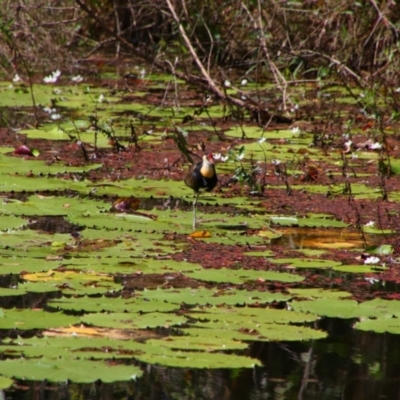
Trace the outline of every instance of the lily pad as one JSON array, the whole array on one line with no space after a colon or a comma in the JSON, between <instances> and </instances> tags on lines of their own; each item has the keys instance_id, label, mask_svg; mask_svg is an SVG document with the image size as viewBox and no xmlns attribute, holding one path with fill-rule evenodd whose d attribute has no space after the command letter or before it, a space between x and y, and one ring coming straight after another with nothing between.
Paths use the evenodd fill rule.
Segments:
<instances>
[{"instance_id":1,"label":"lily pad","mask_svg":"<svg viewBox=\"0 0 400 400\"><path fill-rule=\"evenodd\" d=\"M0 373L5 376L12 378L22 379L28 381L41 381L45 380L51 382L64 382L69 380L76 383L91 383L100 380L105 383L133 380L142 375L142 371L136 366L117 365L114 363L101 363L97 361L79 360L74 360L70 358L55 359L37 358L33 359L9 359L3 360L0 364Z\"/></svg>"}]
</instances>

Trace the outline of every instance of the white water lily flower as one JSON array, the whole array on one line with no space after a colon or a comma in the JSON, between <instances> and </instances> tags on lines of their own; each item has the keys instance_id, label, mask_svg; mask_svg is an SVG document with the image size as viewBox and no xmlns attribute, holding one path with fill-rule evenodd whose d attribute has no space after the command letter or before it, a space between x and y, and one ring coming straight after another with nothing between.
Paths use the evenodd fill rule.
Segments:
<instances>
[{"instance_id":1,"label":"white water lily flower","mask_svg":"<svg viewBox=\"0 0 400 400\"><path fill-rule=\"evenodd\" d=\"M294 134L299 134L300 132L300 128L298 127L294 127L291 129L291 133Z\"/></svg>"},{"instance_id":2,"label":"white water lily flower","mask_svg":"<svg viewBox=\"0 0 400 400\"><path fill-rule=\"evenodd\" d=\"M105 97L102 93L98 98L98 102L101 103L104 101Z\"/></svg>"},{"instance_id":3,"label":"white water lily flower","mask_svg":"<svg viewBox=\"0 0 400 400\"><path fill-rule=\"evenodd\" d=\"M374 150L378 150L382 149L382 144L377 142L376 143L372 143L369 147L369 149Z\"/></svg>"},{"instance_id":4,"label":"white water lily flower","mask_svg":"<svg viewBox=\"0 0 400 400\"><path fill-rule=\"evenodd\" d=\"M20 82L22 80L18 74L15 74L12 80L14 83Z\"/></svg>"},{"instance_id":5,"label":"white water lily flower","mask_svg":"<svg viewBox=\"0 0 400 400\"><path fill-rule=\"evenodd\" d=\"M231 82L229 80L225 80L224 82L224 86L226 87L230 87L231 86Z\"/></svg>"},{"instance_id":6,"label":"white water lily flower","mask_svg":"<svg viewBox=\"0 0 400 400\"><path fill-rule=\"evenodd\" d=\"M57 120L61 118L61 115L59 114L51 114L51 119L53 120Z\"/></svg>"},{"instance_id":7,"label":"white water lily flower","mask_svg":"<svg viewBox=\"0 0 400 400\"><path fill-rule=\"evenodd\" d=\"M375 284L375 283L379 282L379 279L367 277L364 277L365 280L371 284Z\"/></svg>"},{"instance_id":8,"label":"white water lily flower","mask_svg":"<svg viewBox=\"0 0 400 400\"><path fill-rule=\"evenodd\" d=\"M381 260L377 257L372 256L370 257L369 257L364 260L364 264L378 264L380 261Z\"/></svg>"},{"instance_id":9,"label":"white water lily flower","mask_svg":"<svg viewBox=\"0 0 400 400\"><path fill-rule=\"evenodd\" d=\"M375 223L374 221L370 221L363 226L368 227L372 227L376 224Z\"/></svg>"},{"instance_id":10,"label":"white water lily flower","mask_svg":"<svg viewBox=\"0 0 400 400\"><path fill-rule=\"evenodd\" d=\"M261 144L265 142L266 140L266 138L265 137L261 137L258 141L259 144Z\"/></svg>"},{"instance_id":11,"label":"white water lily flower","mask_svg":"<svg viewBox=\"0 0 400 400\"><path fill-rule=\"evenodd\" d=\"M242 87L243 86L247 85L248 81L247 79L243 79L241 82Z\"/></svg>"},{"instance_id":12,"label":"white water lily flower","mask_svg":"<svg viewBox=\"0 0 400 400\"><path fill-rule=\"evenodd\" d=\"M52 114L57 112L58 111L54 108L45 107L44 106L43 111L49 114Z\"/></svg>"},{"instance_id":13,"label":"white water lily flower","mask_svg":"<svg viewBox=\"0 0 400 400\"><path fill-rule=\"evenodd\" d=\"M71 80L74 82L78 83L83 81L83 77L81 75L78 75L71 77Z\"/></svg>"},{"instance_id":14,"label":"white water lily flower","mask_svg":"<svg viewBox=\"0 0 400 400\"><path fill-rule=\"evenodd\" d=\"M61 71L59 70L55 70L57 71L53 71L51 75L44 77L43 80L46 83L55 83L57 81L61 74Z\"/></svg>"},{"instance_id":15,"label":"white water lily flower","mask_svg":"<svg viewBox=\"0 0 400 400\"><path fill-rule=\"evenodd\" d=\"M221 156L221 161L224 162L228 160L229 158L229 156Z\"/></svg>"},{"instance_id":16,"label":"white water lily flower","mask_svg":"<svg viewBox=\"0 0 400 400\"><path fill-rule=\"evenodd\" d=\"M214 153L213 156L214 159L217 160L221 159L221 155L222 157L221 153Z\"/></svg>"},{"instance_id":17,"label":"white water lily flower","mask_svg":"<svg viewBox=\"0 0 400 400\"><path fill-rule=\"evenodd\" d=\"M345 146L349 148L350 148L353 143L352 140L349 140L345 142L344 145Z\"/></svg>"}]
</instances>

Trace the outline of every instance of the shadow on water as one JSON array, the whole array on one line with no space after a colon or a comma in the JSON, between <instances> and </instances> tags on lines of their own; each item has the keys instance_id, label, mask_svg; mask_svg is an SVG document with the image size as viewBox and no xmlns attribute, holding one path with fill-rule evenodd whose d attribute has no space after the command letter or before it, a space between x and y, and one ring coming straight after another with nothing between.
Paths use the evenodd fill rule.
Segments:
<instances>
[{"instance_id":1,"label":"shadow on water","mask_svg":"<svg viewBox=\"0 0 400 400\"><path fill-rule=\"evenodd\" d=\"M257 342L250 344L250 355L261 360L264 367L239 370L209 370L165 368L157 366L144 366L144 375L135 381L127 383L104 384L98 383L89 385L32 383L19 382L15 389L5 391L5 398L12 400L27 399L63 399L80 398L97 400L112 399L149 400L172 399L205 400L212 399L247 400L260 399L355 400L400 399L400 337L388 334L384 335L352 330L352 321L333 319L325 319L320 322L321 327L329 331L328 339L310 342Z\"/></svg>"}]
</instances>

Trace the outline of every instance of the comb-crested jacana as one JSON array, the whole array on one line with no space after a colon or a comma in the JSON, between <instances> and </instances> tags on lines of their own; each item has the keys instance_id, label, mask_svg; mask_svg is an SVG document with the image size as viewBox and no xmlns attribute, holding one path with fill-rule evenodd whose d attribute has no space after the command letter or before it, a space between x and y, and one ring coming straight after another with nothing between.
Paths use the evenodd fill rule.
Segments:
<instances>
[{"instance_id":1,"label":"comb-crested jacana","mask_svg":"<svg viewBox=\"0 0 400 400\"><path fill-rule=\"evenodd\" d=\"M204 155L203 160L195 164L190 167L184 181L187 186L194 190L195 194L195 199L193 203L193 230L197 229L196 228L196 210L198 198L201 190L203 189L208 192L215 188L218 181L212 153L207 154L209 155Z\"/></svg>"}]
</instances>

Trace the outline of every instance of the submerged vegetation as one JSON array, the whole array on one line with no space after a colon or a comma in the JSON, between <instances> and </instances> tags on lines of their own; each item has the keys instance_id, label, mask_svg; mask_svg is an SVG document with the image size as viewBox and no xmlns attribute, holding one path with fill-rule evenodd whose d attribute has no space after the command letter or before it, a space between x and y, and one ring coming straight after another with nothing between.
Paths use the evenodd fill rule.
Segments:
<instances>
[{"instance_id":1,"label":"submerged vegetation","mask_svg":"<svg viewBox=\"0 0 400 400\"><path fill-rule=\"evenodd\" d=\"M260 396L279 390L290 398L341 399L348 388L330 368L320 367L325 357L334 357L340 374L347 375L353 366L366 366L356 379L374 381L375 387L367 394L358 389L357 398L374 399L381 393L395 398L400 390L397 376L400 299L398 294L400 171L399 74L397 5L391 2L302 1L178 2L55 1L47 5L27 1L4 3L0 25L0 63L3 71L0 86L0 333L0 385L12 398L28 382L118 383L132 381L139 399L155 379L167 384L172 370L198 398L211 398L183 375L188 369L201 380L204 370L230 370L230 385L253 370L254 385L245 387ZM183 182L188 166L199 161L205 153L212 153L218 173L218 186L199 198L197 230L192 229L192 192ZM354 346L345 341L347 336L368 338ZM163 387L163 394L182 389L181 385ZM396 378L394 389L385 385ZM269 390L262 386L271 377Z\"/></svg>"}]
</instances>

